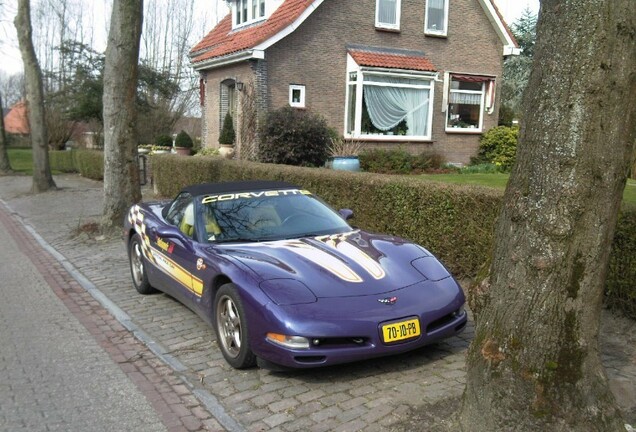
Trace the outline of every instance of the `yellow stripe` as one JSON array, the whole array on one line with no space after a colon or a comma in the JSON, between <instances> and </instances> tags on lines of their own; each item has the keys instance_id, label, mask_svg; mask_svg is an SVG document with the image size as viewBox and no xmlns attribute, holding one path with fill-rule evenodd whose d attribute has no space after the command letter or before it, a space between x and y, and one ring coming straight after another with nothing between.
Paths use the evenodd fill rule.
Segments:
<instances>
[{"instance_id":1,"label":"yellow stripe","mask_svg":"<svg viewBox=\"0 0 636 432\"><path fill-rule=\"evenodd\" d=\"M154 249L151 250L157 266L159 268L189 290L199 296L201 296L203 291L203 285L202 280L196 277L165 255Z\"/></svg>"}]
</instances>

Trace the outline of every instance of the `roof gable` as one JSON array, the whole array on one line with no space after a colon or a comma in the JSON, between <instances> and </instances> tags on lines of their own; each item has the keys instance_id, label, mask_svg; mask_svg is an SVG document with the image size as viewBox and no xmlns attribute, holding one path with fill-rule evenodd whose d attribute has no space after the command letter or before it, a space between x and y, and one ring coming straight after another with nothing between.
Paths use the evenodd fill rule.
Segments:
<instances>
[{"instance_id":1,"label":"roof gable","mask_svg":"<svg viewBox=\"0 0 636 432\"><path fill-rule=\"evenodd\" d=\"M266 20L232 30L232 13L228 14L218 23L216 27L190 50L190 59L195 69L202 69L231 62L254 58L264 58L262 51L292 32L321 4L324 0L284 0L283 4ZM504 46L503 56L519 54L518 44L492 0L475 0L479 2Z\"/></svg>"},{"instance_id":2,"label":"roof gable","mask_svg":"<svg viewBox=\"0 0 636 432\"><path fill-rule=\"evenodd\" d=\"M28 135L30 132L27 115L27 107L26 102L20 101L11 107L9 111L4 118L4 125L6 133Z\"/></svg>"},{"instance_id":3,"label":"roof gable","mask_svg":"<svg viewBox=\"0 0 636 432\"><path fill-rule=\"evenodd\" d=\"M246 50L252 49L283 32L302 18L304 13L313 5L309 12L313 11L323 0L286 0L267 20L244 27L232 31L232 14L226 15L212 31L191 50L190 55L193 64L201 63L211 59L220 57Z\"/></svg>"}]
</instances>

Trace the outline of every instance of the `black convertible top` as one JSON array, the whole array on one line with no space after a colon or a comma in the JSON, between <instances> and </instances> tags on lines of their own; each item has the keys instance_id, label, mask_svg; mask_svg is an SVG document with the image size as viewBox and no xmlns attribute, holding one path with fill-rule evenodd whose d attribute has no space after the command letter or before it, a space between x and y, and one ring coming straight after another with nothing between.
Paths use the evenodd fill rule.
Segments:
<instances>
[{"instance_id":1,"label":"black convertible top","mask_svg":"<svg viewBox=\"0 0 636 432\"><path fill-rule=\"evenodd\" d=\"M182 192L187 192L194 196L197 196L211 194L218 194L234 192L241 192L258 191L280 189L298 189L298 187L287 182L277 181L258 180L256 181L244 181L230 182L208 183L194 185L188 186L182 189Z\"/></svg>"}]
</instances>

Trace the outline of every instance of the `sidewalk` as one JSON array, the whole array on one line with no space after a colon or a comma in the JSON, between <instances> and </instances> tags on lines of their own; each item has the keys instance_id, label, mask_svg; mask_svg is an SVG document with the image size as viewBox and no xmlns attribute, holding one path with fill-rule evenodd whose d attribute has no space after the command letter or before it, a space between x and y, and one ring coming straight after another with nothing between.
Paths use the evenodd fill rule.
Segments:
<instances>
[{"instance_id":1,"label":"sidewalk","mask_svg":"<svg viewBox=\"0 0 636 432\"><path fill-rule=\"evenodd\" d=\"M431 408L460 397L465 384L464 355L473 334L472 322L463 334L433 346L404 355L330 368L279 374L259 369L236 371L226 364L216 346L214 332L184 306L164 295L139 296L131 285L125 248L120 239L97 239L91 233L72 234L88 222L98 221L102 203L101 184L75 175L63 175L54 177L61 190L38 195L27 195L31 179L27 177L0 177L0 197L23 222L32 227L99 291L123 311L150 347L172 366L174 377L187 383L184 388L197 396L206 409L212 412L219 425L231 430L325 431L329 430L356 431L408 430L408 421ZM611 386L629 422L636 423L636 323L604 313L601 337L601 349Z\"/></svg>"}]
</instances>

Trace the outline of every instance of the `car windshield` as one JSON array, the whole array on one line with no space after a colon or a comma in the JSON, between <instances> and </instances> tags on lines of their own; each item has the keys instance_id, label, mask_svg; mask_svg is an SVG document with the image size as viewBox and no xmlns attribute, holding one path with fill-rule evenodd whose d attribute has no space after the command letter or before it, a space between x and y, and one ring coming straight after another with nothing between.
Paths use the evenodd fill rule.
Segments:
<instances>
[{"instance_id":1,"label":"car windshield","mask_svg":"<svg viewBox=\"0 0 636 432\"><path fill-rule=\"evenodd\" d=\"M295 189L291 189L208 195L200 197L199 216L206 233L207 240L214 242L259 241L275 240L349 232L353 229L335 212L318 198L308 192Z\"/></svg>"}]
</instances>

